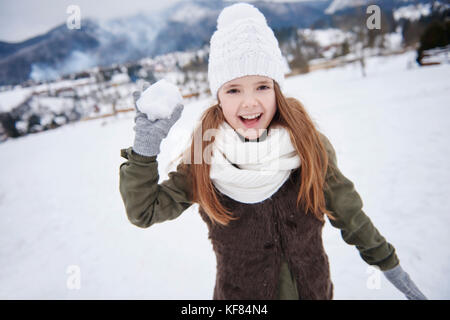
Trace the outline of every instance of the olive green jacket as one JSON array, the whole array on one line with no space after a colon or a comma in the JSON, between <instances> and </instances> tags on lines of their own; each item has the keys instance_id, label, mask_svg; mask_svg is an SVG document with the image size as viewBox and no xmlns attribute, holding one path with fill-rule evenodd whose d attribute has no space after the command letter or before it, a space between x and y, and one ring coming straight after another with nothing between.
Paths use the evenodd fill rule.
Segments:
<instances>
[{"instance_id":1,"label":"olive green jacket","mask_svg":"<svg viewBox=\"0 0 450 320\"><path fill-rule=\"evenodd\" d=\"M168 179L158 184L159 179L158 166L156 156L148 157L137 154L130 148L121 149L121 156L128 160L120 165L120 191L129 221L138 227L147 228L154 224L177 218L181 213L193 204L190 183L188 176L188 165L179 163L176 169L168 174ZM343 240L350 245L355 245L364 261L369 264L377 266L383 271L391 269L400 263L393 246L385 240L362 209L363 204L361 198L354 188L354 184L341 173L337 166L336 155L334 149L328 139L321 134L322 140L327 150L329 163L326 180L328 187L324 191L327 209L332 212L336 220L329 219L332 226L340 229ZM296 286L285 260L282 264L279 285L279 299L299 299Z\"/></svg>"}]
</instances>

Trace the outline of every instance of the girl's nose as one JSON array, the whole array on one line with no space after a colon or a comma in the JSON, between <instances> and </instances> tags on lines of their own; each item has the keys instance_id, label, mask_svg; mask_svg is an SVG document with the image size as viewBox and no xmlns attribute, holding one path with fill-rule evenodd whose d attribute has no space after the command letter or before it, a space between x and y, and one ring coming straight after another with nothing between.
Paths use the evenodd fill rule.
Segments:
<instances>
[{"instance_id":1,"label":"girl's nose","mask_svg":"<svg viewBox=\"0 0 450 320\"><path fill-rule=\"evenodd\" d=\"M257 101L254 95L252 94L247 94L244 96L243 105L245 107L253 107L257 105Z\"/></svg>"}]
</instances>

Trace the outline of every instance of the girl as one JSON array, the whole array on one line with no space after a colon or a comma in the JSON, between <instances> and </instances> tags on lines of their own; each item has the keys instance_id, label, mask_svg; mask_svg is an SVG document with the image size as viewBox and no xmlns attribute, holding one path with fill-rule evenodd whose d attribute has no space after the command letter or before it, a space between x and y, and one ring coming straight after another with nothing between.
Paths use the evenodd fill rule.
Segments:
<instances>
[{"instance_id":1,"label":"girl","mask_svg":"<svg viewBox=\"0 0 450 320\"><path fill-rule=\"evenodd\" d=\"M217 258L217 273L213 299L333 299L333 285L330 278L328 258L324 250L321 235L326 215L333 227L339 228L345 242L356 246L365 262L379 267L388 279L409 299L426 299L401 267L394 248L378 231L362 210L362 202L352 183L337 168L335 151L327 138L317 130L301 103L297 99L284 97L282 90L284 79L284 64L277 40L261 12L249 3L238 3L225 8L218 17L217 28L211 39L208 69L208 76L211 93L219 101L204 112L199 124L192 134L190 147L181 155L183 160L164 182L158 184L159 175L156 158L160 151L160 144L181 114L184 105L176 106L170 118L151 121L137 108L134 146L121 150L121 156L128 160L120 165L120 190L129 220L137 226L146 228L154 224L176 218L193 203L199 203L199 212L208 227L210 239ZM179 95L178 88L168 83L164 91Z\"/></svg>"}]
</instances>

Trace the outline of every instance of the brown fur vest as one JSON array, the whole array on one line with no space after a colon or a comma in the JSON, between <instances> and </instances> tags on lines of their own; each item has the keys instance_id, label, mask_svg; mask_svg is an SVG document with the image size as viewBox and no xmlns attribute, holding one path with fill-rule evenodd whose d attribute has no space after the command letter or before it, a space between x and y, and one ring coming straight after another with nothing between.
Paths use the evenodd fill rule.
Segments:
<instances>
[{"instance_id":1,"label":"brown fur vest","mask_svg":"<svg viewBox=\"0 0 450 320\"><path fill-rule=\"evenodd\" d=\"M262 202L254 204L247 204L238 202L219 192L219 198L222 204L240 218L230 222L228 226L213 225L210 219L200 206L199 211L202 218L208 225L210 239L217 258L217 272L213 299L244 299L255 300L259 299L270 300L277 299L282 252L288 261L290 271L295 279L300 299L332 299L333 293L333 287L330 277L328 258L323 248L322 237L323 222L319 221L313 214L307 214L296 208L296 201L299 185L299 178L300 168L291 173L290 177L276 193Z\"/></svg>"}]
</instances>

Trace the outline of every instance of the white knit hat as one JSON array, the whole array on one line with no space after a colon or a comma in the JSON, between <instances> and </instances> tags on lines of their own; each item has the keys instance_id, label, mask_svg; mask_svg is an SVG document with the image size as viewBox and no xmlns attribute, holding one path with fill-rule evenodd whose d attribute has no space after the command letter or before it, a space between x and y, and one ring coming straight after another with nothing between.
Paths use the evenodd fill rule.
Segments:
<instances>
[{"instance_id":1,"label":"white knit hat","mask_svg":"<svg viewBox=\"0 0 450 320\"><path fill-rule=\"evenodd\" d=\"M223 9L218 18L217 23L217 29L212 36L210 42L210 49L208 67L208 76L209 84L212 96L216 99L218 91L223 84L234 79L248 75L258 75L270 77L278 83L281 88L284 86L284 79L285 63L283 58L276 38L272 30L267 24L265 17L257 8L250 4L246 3L237 3Z\"/></svg>"}]
</instances>

